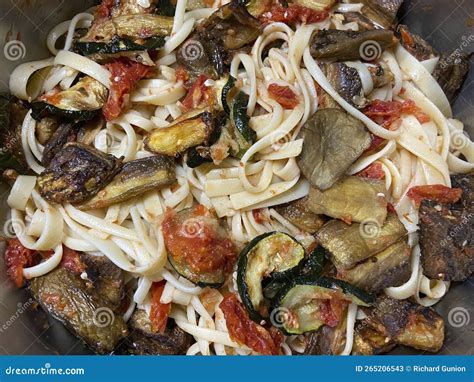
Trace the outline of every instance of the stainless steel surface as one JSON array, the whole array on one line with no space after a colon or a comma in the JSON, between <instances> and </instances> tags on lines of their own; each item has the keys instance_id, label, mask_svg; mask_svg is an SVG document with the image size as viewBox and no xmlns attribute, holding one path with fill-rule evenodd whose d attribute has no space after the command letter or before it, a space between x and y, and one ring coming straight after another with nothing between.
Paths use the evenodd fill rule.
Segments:
<instances>
[{"instance_id":1,"label":"stainless steel surface","mask_svg":"<svg viewBox=\"0 0 474 382\"><path fill-rule=\"evenodd\" d=\"M8 76L12 69L21 62L44 58L49 55L45 45L46 35L52 27L92 5L94 1L36 0L0 0L0 35L3 46L0 55L1 68L0 75L0 90L7 90ZM0 265L0 354L89 354L88 350L60 324L48 318L41 312L34 309L35 305L25 291L14 288L5 275L2 255ZM410 26L411 30L423 36L438 50L447 52L460 49L469 53L474 52L474 0L406 0L400 16L402 22ZM474 306L472 297L474 290L474 277L462 284L453 285L449 293L435 308L446 320L446 342L440 354L474 354ZM456 116L465 122L474 138L474 70L472 70L456 103L454 109ZM7 210L5 202L7 190L0 184L0 228L2 228ZM397 348L394 354L419 354L411 349ZM21 50L15 55L5 52L14 44ZM0 253L4 252L0 246Z\"/></svg>"}]
</instances>

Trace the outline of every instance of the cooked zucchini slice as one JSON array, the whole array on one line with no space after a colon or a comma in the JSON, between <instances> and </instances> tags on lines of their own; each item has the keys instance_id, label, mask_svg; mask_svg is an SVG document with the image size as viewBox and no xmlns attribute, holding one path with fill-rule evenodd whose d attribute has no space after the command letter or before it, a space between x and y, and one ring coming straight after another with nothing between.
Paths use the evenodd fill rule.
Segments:
<instances>
[{"instance_id":1,"label":"cooked zucchini slice","mask_svg":"<svg viewBox=\"0 0 474 382\"><path fill-rule=\"evenodd\" d=\"M296 279L287 284L277 295L272 302L272 312L285 312L285 319L280 320L281 328L287 335L301 334L310 331L316 330L325 324L322 308L329 300L337 299L341 301L352 302L362 306L369 306L375 303L375 297L360 289L340 280L326 277L319 277L317 278L306 278Z\"/></svg>"},{"instance_id":2,"label":"cooked zucchini slice","mask_svg":"<svg viewBox=\"0 0 474 382\"><path fill-rule=\"evenodd\" d=\"M227 115L230 115L231 111L229 106L228 99L229 96L231 91L234 87L236 80L233 76L229 76L229 78L225 85L223 87L221 93L221 100L222 106L224 110Z\"/></svg>"},{"instance_id":3,"label":"cooked zucchini slice","mask_svg":"<svg viewBox=\"0 0 474 382\"><path fill-rule=\"evenodd\" d=\"M257 322L268 315L262 288L262 282L265 277L271 276L275 279L284 276L286 272L295 267L303 260L305 252L303 246L290 236L285 233L279 232L271 232L259 236L252 240L241 252L238 260L237 279L238 290L242 300L248 311L251 318Z\"/></svg>"},{"instance_id":4,"label":"cooked zucchini slice","mask_svg":"<svg viewBox=\"0 0 474 382\"><path fill-rule=\"evenodd\" d=\"M193 147L203 144L208 141L214 129L215 122L213 113L205 109L198 111L194 111L183 116L177 120L170 126L163 128L157 129L150 133L145 140L145 146L149 151L168 156L176 156Z\"/></svg>"},{"instance_id":5,"label":"cooked zucchini slice","mask_svg":"<svg viewBox=\"0 0 474 382\"><path fill-rule=\"evenodd\" d=\"M109 184L91 199L84 204L80 205L81 210L92 209L108 207L113 204L125 201L154 189L159 189L170 185L176 181L175 168L172 158L161 156L153 156L132 161L125 163L120 171Z\"/></svg>"},{"instance_id":6,"label":"cooked zucchini slice","mask_svg":"<svg viewBox=\"0 0 474 382\"><path fill-rule=\"evenodd\" d=\"M121 38L115 35L110 42L77 41L74 45L74 51L81 55L86 56L96 54L105 55L114 54L131 51L143 51L156 50L160 48L164 45L165 41L164 37L160 36L155 36L144 40L143 43L137 43L127 38Z\"/></svg>"},{"instance_id":7,"label":"cooked zucchini slice","mask_svg":"<svg viewBox=\"0 0 474 382\"><path fill-rule=\"evenodd\" d=\"M247 106L249 98L248 95L241 91L234 98L231 113L231 122L233 130L233 134L239 146L239 152L233 153L235 156L240 157L246 152L257 139L257 135L255 131L250 128L249 121L250 119L247 113Z\"/></svg>"}]
</instances>

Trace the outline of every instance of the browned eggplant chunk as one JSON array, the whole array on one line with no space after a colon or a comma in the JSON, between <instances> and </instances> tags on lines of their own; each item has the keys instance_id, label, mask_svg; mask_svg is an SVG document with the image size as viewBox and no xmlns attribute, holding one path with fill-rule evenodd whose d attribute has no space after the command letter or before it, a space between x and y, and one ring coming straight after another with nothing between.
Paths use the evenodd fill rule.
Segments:
<instances>
[{"instance_id":1,"label":"browned eggplant chunk","mask_svg":"<svg viewBox=\"0 0 474 382\"><path fill-rule=\"evenodd\" d=\"M68 143L57 153L49 165L38 178L39 193L48 201L59 204L68 202L73 203L80 203L94 196L111 181L121 168L122 159L109 155L103 153L91 147L77 143Z\"/></svg>"},{"instance_id":2,"label":"browned eggplant chunk","mask_svg":"<svg viewBox=\"0 0 474 382\"><path fill-rule=\"evenodd\" d=\"M325 224L318 232L316 236L319 243L330 253L332 261L339 270L349 269L361 262L385 249L399 240L407 234L405 227L394 213L389 213L384 225L380 227L375 224L360 224L354 223L349 225L339 220L333 220Z\"/></svg>"},{"instance_id":3,"label":"browned eggplant chunk","mask_svg":"<svg viewBox=\"0 0 474 382\"><path fill-rule=\"evenodd\" d=\"M469 174L462 174L451 176L452 188L462 188L462 193L460 201L461 205L466 209L470 211L474 208L474 173Z\"/></svg>"},{"instance_id":4,"label":"browned eggplant chunk","mask_svg":"<svg viewBox=\"0 0 474 382\"><path fill-rule=\"evenodd\" d=\"M310 332L305 336L306 343L304 355L339 355L344 350L346 339L346 327L347 323L346 319L341 319L338 325L333 328L328 326L324 326L316 331Z\"/></svg>"},{"instance_id":5,"label":"browned eggplant chunk","mask_svg":"<svg viewBox=\"0 0 474 382\"><path fill-rule=\"evenodd\" d=\"M310 211L308 207L308 196L303 198L287 204L276 207L276 211L288 220L293 224L302 230L309 233L314 233L318 231L323 225L325 221L324 217L320 215L315 214Z\"/></svg>"},{"instance_id":6,"label":"browned eggplant chunk","mask_svg":"<svg viewBox=\"0 0 474 382\"><path fill-rule=\"evenodd\" d=\"M386 353L393 349L397 345L390 338L381 334L369 326L363 323L360 323L355 326L354 333L354 339L353 346L351 354L356 355L377 355Z\"/></svg>"},{"instance_id":7,"label":"browned eggplant chunk","mask_svg":"<svg viewBox=\"0 0 474 382\"><path fill-rule=\"evenodd\" d=\"M438 82L446 95L449 101L453 102L461 89L470 69L470 55L464 53L457 50L449 55L442 55L434 71L433 76Z\"/></svg>"},{"instance_id":8,"label":"browned eggplant chunk","mask_svg":"<svg viewBox=\"0 0 474 382\"><path fill-rule=\"evenodd\" d=\"M179 118L171 125L164 128L157 129L153 131L146 137L144 142L146 149L155 153L167 156L175 157L190 148L203 144L208 141L215 127L215 119L213 113L205 109L190 112Z\"/></svg>"},{"instance_id":9,"label":"browned eggplant chunk","mask_svg":"<svg viewBox=\"0 0 474 382\"><path fill-rule=\"evenodd\" d=\"M358 287L374 293L379 292L388 287L400 286L410 278L411 271L409 262L411 250L407 243L403 239L375 255L351 269L347 270L340 270L337 277Z\"/></svg>"},{"instance_id":10,"label":"browned eggplant chunk","mask_svg":"<svg viewBox=\"0 0 474 382\"><path fill-rule=\"evenodd\" d=\"M29 289L33 296L42 308L53 317L61 322L73 333L98 353L102 354L111 353L115 347L128 333L126 324L120 314L115 314L108 300L103 298L94 288L89 288L86 281L81 278L79 274L72 273L61 266L45 275L35 278L30 282Z\"/></svg>"},{"instance_id":11,"label":"browned eggplant chunk","mask_svg":"<svg viewBox=\"0 0 474 382\"><path fill-rule=\"evenodd\" d=\"M103 208L113 204L125 201L154 189L159 189L173 184L176 180L174 161L171 158L162 156L153 156L128 162L124 164L120 171L108 185L97 193L94 197L78 207L82 209L90 209Z\"/></svg>"},{"instance_id":12,"label":"browned eggplant chunk","mask_svg":"<svg viewBox=\"0 0 474 382\"><path fill-rule=\"evenodd\" d=\"M316 59L327 59L335 61L342 61L359 60L374 61L381 55L383 51L392 46L395 42L393 31L385 30L347 31L332 29L319 31L314 37L310 44L310 53ZM375 48L375 50L369 49L370 48Z\"/></svg>"},{"instance_id":13,"label":"browned eggplant chunk","mask_svg":"<svg viewBox=\"0 0 474 382\"><path fill-rule=\"evenodd\" d=\"M45 145L51 138L56 130L58 129L59 125L58 121L54 118L49 117L45 117L40 120L36 125L36 136L40 144Z\"/></svg>"},{"instance_id":14,"label":"browned eggplant chunk","mask_svg":"<svg viewBox=\"0 0 474 382\"><path fill-rule=\"evenodd\" d=\"M350 67L343 63L330 63L323 66L326 76L333 87L347 102L356 107L360 107L363 106L362 85L359 75L356 69Z\"/></svg>"},{"instance_id":15,"label":"browned eggplant chunk","mask_svg":"<svg viewBox=\"0 0 474 382\"><path fill-rule=\"evenodd\" d=\"M142 355L180 355L185 354L187 350L192 343L192 337L174 324L169 325L163 334L153 332L151 328L151 323L147 314L144 310L136 309L129 321L130 330L130 334L125 343L125 352L129 354Z\"/></svg>"},{"instance_id":16,"label":"browned eggplant chunk","mask_svg":"<svg viewBox=\"0 0 474 382\"><path fill-rule=\"evenodd\" d=\"M351 176L343 179L327 190L323 191L313 187L310 190L308 202L309 209L316 214L323 214L338 219L342 220L349 224L353 222L364 222L364 224L374 224L380 227L384 224L387 214L387 192L385 188L385 181L363 178L356 176Z\"/></svg>"},{"instance_id":17,"label":"browned eggplant chunk","mask_svg":"<svg viewBox=\"0 0 474 382\"><path fill-rule=\"evenodd\" d=\"M395 343L430 352L438 352L442 347L444 340L444 322L442 317L433 309L429 307L424 307L408 300L397 300L386 296L382 296L378 298L376 306L372 309L364 309L368 317L361 322L371 327L382 335L392 339Z\"/></svg>"},{"instance_id":18,"label":"browned eggplant chunk","mask_svg":"<svg viewBox=\"0 0 474 382\"><path fill-rule=\"evenodd\" d=\"M59 125L59 126L45 145L43 153L42 162L43 166L48 166L54 157L62 148L66 143L75 141L77 136L77 127L72 123L63 123Z\"/></svg>"},{"instance_id":19,"label":"browned eggplant chunk","mask_svg":"<svg viewBox=\"0 0 474 382\"><path fill-rule=\"evenodd\" d=\"M304 140L302 152L297 159L297 163L303 174L310 182L314 186L323 191L328 189L344 176L347 170L365 150L369 147L371 140L370 136L363 123L342 110L336 109L323 109L317 111L303 126L298 136Z\"/></svg>"},{"instance_id":20,"label":"browned eggplant chunk","mask_svg":"<svg viewBox=\"0 0 474 382\"><path fill-rule=\"evenodd\" d=\"M401 6L404 0L349 0L348 3L363 3L362 13L370 19L382 27L386 29L390 28L395 21L397 13Z\"/></svg>"}]
</instances>

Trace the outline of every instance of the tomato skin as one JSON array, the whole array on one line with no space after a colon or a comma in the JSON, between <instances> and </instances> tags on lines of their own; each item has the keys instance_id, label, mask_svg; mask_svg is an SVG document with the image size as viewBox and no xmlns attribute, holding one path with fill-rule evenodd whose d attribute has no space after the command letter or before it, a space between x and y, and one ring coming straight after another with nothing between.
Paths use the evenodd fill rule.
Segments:
<instances>
[{"instance_id":1,"label":"tomato skin","mask_svg":"<svg viewBox=\"0 0 474 382\"><path fill-rule=\"evenodd\" d=\"M164 304L160 302L160 300L166 283L163 279L163 281L153 283L151 289L151 303L150 318L152 325L152 330L155 332L164 333L166 328L167 323L169 314L171 309L171 303Z\"/></svg>"},{"instance_id":2,"label":"tomato skin","mask_svg":"<svg viewBox=\"0 0 474 382\"><path fill-rule=\"evenodd\" d=\"M212 89L207 87L205 83L208 78L202 73L191 86L186 96L181 102L183 106L187 111L208 106L212 106L213 102Z\"/></svg>"},{"instance_id":3,"label":"tomato skin","mask_svg":"<svg viewBox=\"0 0 474 382\"><path fill-rule=\"evenodd\" d=\"M9 278L13 281L15 285L19 288L23 286L23 268L33 266L39 252L32 250L28 249L22 245L18 239L14 238L9 240L4 254L4 258L6 267L6 272Z\"/></svg>"},{"instance_id":4,"label":"tomato skin","mask_svg":"<svg viewBox=\"0 0 474 382\"><path fill-rule=\"evenodd\" d=\"M402 102L398 101L390 101L374 100L363 110L364 114L383 127L389 129L397 128L396 124L400 119L402 114L411 114L415 116L420 123L425 123L430 121L430 118L411 100L406 100Z\"/></svg>"},{"instance_id":5,"label":"tomato skin","mask_svg":"<svg viewBox=\"0 0 474 382\"><path fill-rule=\"evenodd\" d=\"M63 245L63 254L61 262L62 266L72 273L81 273L85 271L85 265L81 262L80 257L78 252L67 247Z\"/></svg>"},{"instance_id":6,"label":"tomato skin","mask_svg":"<svg viewBox=\"0 0 474 382\"><path fill-rule=\"evenodd\" d=\"M292 91L290 87L286 86L281 86L275 83L269 85L268 89L270 97L276 101L282 106L286 109L294 109L299 103L297 95Z\"/></svg>"},{"instance_id":7,"label":"tomato skin","mask_svg":"<svg viewBox=\"0 0 474 382\"><path fill-rule=\"evenodd\" d=\"M251 349L263 355L276 355L280 354L280 346L283 338L280 331L274 329L268 330L251 320L244 306L237 298L235 294L228 294L220 304L219 306L223 312L226 320L226 325L232 340L240 344L248 346Z\"/></svg>"},{"instance_id":8,"label":"tomato skin","mask_svg":"<svg viewBox=\"0 0 474 382\"><path fill-rule=\"evenodd\" d=\"M380 162L375 162L371 164L368 167L356 174L356 176L359 176L364 178L375 179L382 179L386 176L382 168L382 166Z\"/></svg>"},{"instance_id":9,"label":"tomato skin","mask_svg":"<svg viewBox=\"0 0 474 382\"><path fill-rule=\"evenodd\" d=\"M329 17L329 13L325 10L318 11L296 4L289 4L288 7L284 7L278 4L273 7L269 12L265 12L260 16L260 20L265 24L273 22L282 22L288 24L294 24L298 23L309 24L316 23L324 20Z\"/></svg>"},{"instance_id":10,"label":"tomato skin","mask_svg":"<svg viewBox=\"0 0 474 382\"><path fill-rule=\"evenodd\" d=\"M97 18L105 18L110 16L112 7L114 6L115 0L103 0L99 6L97 8L96 12Z\"/></svg>"},{"instance_id":11,"label":"tomato skin","mask_svg":"<svg viewBox=\"0 0 474 382\"><path fill-rule=\"evenodd\" d=\"M434 201L441 203L454 203L458 202L461 197L462 193L462 189L458 188L452 188L442 185L438 184L436 185L414 186L407 192L407 196L414 201L415 205L418 206L420 205L422 200L426 199Z\"/></svg>"},{"instance_id":12,"label":"tomato skin","mask_svg":"<svg viewBox=\"0 0 474 382\"><path fill-rule=\"evenodd\" d=\"M128 59L121 58L104 66L111 72L111 85L107 102L103 109L103 114L107 121L111 121L119 116L125 106L127 97L133 88L137 81L145 77L151 68L140 63L134 62Z\"/></svg>"}]
</instances>

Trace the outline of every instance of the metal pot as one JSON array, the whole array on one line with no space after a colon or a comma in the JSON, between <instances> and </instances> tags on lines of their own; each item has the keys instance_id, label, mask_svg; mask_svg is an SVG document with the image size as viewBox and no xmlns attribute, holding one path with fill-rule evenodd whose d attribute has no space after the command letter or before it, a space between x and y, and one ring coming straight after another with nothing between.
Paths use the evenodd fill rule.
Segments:
<instances>
[{"instance_id":1,"label":"metal pot","mask_svg":"<svg viewBox=\"0 0 474 382\"><path fill-rule=\"evenodd\" d=\"M1 63L0 82L1 91L7 90L9 74L20 63L45 58L50 55L45 45L46 37L52 27L95 4L93 0L76 1L54 0L1 0L0 5L0 34L4 43L0 58ZM35 304L26 291L16 289L6 277L2 255L0 262L0 354L90 354L89 350L59 323L47 317L42 311L35 309ZM458 49L468 52L474 52L474 21L474 1L426 0L406 0L400 15L401 22L408 25L410 29L427 39L437 50L448 52ZM472 299L474 277L462 284L453 285L450 291L435 308L446 320L446 339L441 354L474 354L474 332L469 323L471 315L474 323L474 307ZM472 70L454 107L455 115L466 123L467 129L474 137L474 70ZM5 201L9 190L0 183L0 228L4 226L8 209ZM399 346L393 353L400 354L416 354L418 352Z\"/></svg>"}]
</instances>

